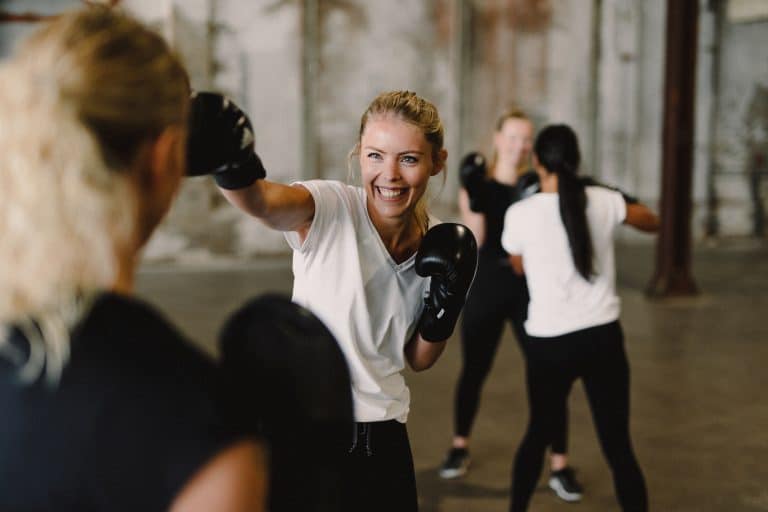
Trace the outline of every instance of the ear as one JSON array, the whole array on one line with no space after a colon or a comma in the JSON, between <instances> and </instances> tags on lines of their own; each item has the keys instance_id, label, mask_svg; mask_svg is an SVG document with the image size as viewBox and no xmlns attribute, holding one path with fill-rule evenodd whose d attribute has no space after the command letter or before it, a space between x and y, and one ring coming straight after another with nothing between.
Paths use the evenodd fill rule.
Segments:
<instances>
[{"instance_id":1,"label":"ear","mask_svg":"<svg viewBox=\"0 0 768 512\"><path fill-rule=\"evenodd\" d=\"M434 176L438 174L444 170L447 159L448 154L446 149L441 149L438 154L431 173L430 176Z\"/></svg>"},{"instance_id":2,"label":"ear","mask_svg":"<svg viewBox=\"0 0 768 512\"><path fill-rule=\"evenodd\" d=\"M155 186L171 183L176 184L185 173L186 131L185 127L174 125L165 128L152 144L150 159L151 182Z\"/></svg>"}]
</instances>

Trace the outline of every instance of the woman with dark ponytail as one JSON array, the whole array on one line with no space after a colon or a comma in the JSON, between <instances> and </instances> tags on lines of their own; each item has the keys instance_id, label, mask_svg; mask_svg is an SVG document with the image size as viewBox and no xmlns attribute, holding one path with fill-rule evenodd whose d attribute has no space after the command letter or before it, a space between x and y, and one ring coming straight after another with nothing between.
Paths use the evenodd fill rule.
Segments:
<instances>
[{"instance_id":1,"label":"woman with dark ponytail","mask_svg":"<svg viewBox=\"0 0 768 512\"><path fill-rule=\"evenodd\" d=\"M613 474L617 497L623 511L647 511L647 494L644 479L632 448L629 430L629 369L619 317L619 299L615 291L615 272L613 238L616 225L624 223L643 231L656 232L660 220L643 204L626 202L620 192L597 186L586 186L577 176L580 154L576 135L568 125L552 125L543 129L535 140L533 162L541 184L541 192L510 207L505 216L502 243L517 273L526 274L530 298L525 328L529 338L527 358L527 381L530 411L528 428L516 455L513 472L511 512L526 511L542 469L544 453L557 425L558 415L575 380L582 379L594 419L599 440Z\"/></svg>"},{"instance_id":2,"label":"woman with dark ponytail","mask_svg":"<svg viewBox=\"0 0 768 512\"><path fill-rule=\"evenodd\" d=\"M459 170L462 187L459 193L459 207L462 223L472 230L478 242L479 250L478 269L464 308L460 333L462 362L454 397L453 436L451 446L439 470L440 478L450 479L464 476L469 469L471 436L480 405L483 386L492 368L505 325L509 323L523 355L527 344L524 324L528 303L528 293L524 277L516 275L501 244L504 215L509 206L538 191L538 178L531 165L535 129L531 118L520 109L509 109L498 118L493 136L493 155L488 166L481 153L470 153L463 158ZM550 447L550 474L548 485L562 501L575 502L581 499L582 489L568 460L567 410L565 402Z\"/></svg>"}]
</instances>

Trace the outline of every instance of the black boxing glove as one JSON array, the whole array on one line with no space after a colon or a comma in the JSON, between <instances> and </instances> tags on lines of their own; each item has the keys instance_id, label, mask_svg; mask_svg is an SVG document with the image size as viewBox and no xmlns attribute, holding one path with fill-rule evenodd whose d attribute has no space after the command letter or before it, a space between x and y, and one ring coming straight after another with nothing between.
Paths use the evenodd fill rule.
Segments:
<instances>
[{"instance_id":1,"label":"black boxing glove","mask_svg":"<svg viewBox=\"0 0 768 512\"><path fill-rule=\"evenodd\" d=\"M459 167L459 176L461 185L467 192L469 199L469 206L472 211L481 212L484 205L484 197L485 185L487 177L487 164L484 156L478 152L471 152L464 156Z\"/></svg>"},{"instance_id":2,"label":"black boxing glove","mask_svg":"<svg viewBox=\"0 0 768 512\"><path fill-rule=\"evenodd\" d=\"M517 200L521 200L531 196L541 191L540 181L536 171L531 170L518 176L515 186L515 191L517 196Z\"/></svg>"},{"instance_id":3,"label":"black boxing glove","mask_svg":"<svg viewBox=\"0 0 768 512\"><path fill-rule=\"evenodd\" d=\"M478 254L476 241L470 229L463 225L454 223L443 223L433 227L426 233L416 254L415 269L418 275L431 278L429 290L425 297L425 307L419 322L418 330L422 338L431 342L439 342L445 340L452 334L476 271Z\"/></svg>"},{"instance_id":4,"label":"black boxing glove","mask_svg":"<svg viewBox=\"0 0 768 512\"><path fill-rule=\"evenodd\" d=\"M579 177L579 181L585 186L596 186L609 189L620 193L624 199L626 204L635 204L639 202L637 198L628 194L619 188L609 185L602 183L590 176L583 176Z\"/></svg>"},{"instance_id":5,"label":"black boxing glove","mask_svg":"<svg viewBox=\"0 0 768 512\"><path fill-rule=\"evenodd\" d=\"M272 294L250 300L228 319L219 338L220 354L219 401L228 424L237 427L240 433L261 436L269 445L269 511L332 512L340 510L345 484L343 471L354 427L351 380L345 358L333 335L315 315L285 297Z\"/></svg>"},{"instance_id":6,"label":"black boxing glove","mask_svg":"<svg viewBox=\"0 0 768 512\"><path fill-rule=\"evenodd\" d=\"M233 190L247 187L267 175L261 161L254 151L254 137L251 123L246 114L228 98L220 94L211 92L193 92L190 99L189 128L187 147L187 176L196 176L212 174L218 186L225 189Z\"/></svg>"}]
</instances>

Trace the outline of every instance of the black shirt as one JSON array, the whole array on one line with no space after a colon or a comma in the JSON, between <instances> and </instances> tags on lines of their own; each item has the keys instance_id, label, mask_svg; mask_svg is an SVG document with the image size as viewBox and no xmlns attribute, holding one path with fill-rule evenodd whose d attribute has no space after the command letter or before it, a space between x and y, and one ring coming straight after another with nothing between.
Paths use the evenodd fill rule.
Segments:
<instances>
[{"instance_id":1,"label":"black shirt","mask_svg":"<svg viewBox=\"0 0 768 512\"><path fill-rule=\"evenodd\" d=\"M485 235L484 242L479 251L481 257L485 259L494 259L506 260L507 254L501 244L501 237L504 225L504 216L508 207L519 199L519 194L515 185L506 185L491 179L483 182L482 200L479 204L479 212L485 215Z\"/></svg>"},{"instance_id":2,"label":"black shirt","mask_svg":"<svg viewBox=\"0 0 768 512\"><path fill-rule=\"evenodd\" d=\"M137 300L113 294L104 294L97 299L91 310L72 335L70 358L56 387L46 383L45 378L23 385L18 380L18 368L0 355L0 512L30 511L166 511L185 482L217 452L235 440L235 435L221 424L215 405L215 367L212 361L190 345L170 324L148 305ZM16 331L10 341L27 352L30 344Z\"/></svg>"}]
</instances>

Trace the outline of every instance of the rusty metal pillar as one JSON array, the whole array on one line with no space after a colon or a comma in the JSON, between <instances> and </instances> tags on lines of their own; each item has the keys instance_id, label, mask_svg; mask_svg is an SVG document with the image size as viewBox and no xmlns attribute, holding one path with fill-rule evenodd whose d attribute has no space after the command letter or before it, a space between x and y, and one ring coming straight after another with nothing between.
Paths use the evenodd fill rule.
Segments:
<instances>
[{"instance_id":1,"label":"rusty metal pillar","mask_svg":"<svg viewBox=\"0 0 768 512\"><path fill-rule=\"evenodd\" d=\"M663 125L661 215L661 229L657 247L656 271L647 289L648 294L655 297L691 295L699 293L691 274L691 254L692 238L691 227L695 86L699 9L699 0L667 0L667 25Z\"/></svg>"}]
</instances>

